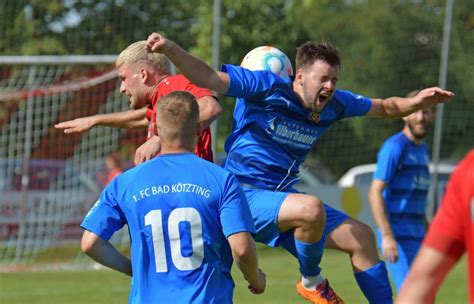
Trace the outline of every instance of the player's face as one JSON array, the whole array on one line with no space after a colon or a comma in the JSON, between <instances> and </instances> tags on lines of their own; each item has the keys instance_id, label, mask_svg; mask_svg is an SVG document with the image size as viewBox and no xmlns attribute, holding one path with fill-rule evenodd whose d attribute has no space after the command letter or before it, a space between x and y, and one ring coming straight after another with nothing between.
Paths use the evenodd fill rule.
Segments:
<instances>
[{"instance_id":1,"label":"player's face","mask_svg":"<svg viewBox=\"0 0 474 304\"><path fill-rule=\"evenodd\" d=\"M130 109L138 109L143 107L147 104L147 100L146 89L140 76L140 71L138 67L131 66L127 65L123 65L119 68L118 75L121 82L120 91L123 94L129 96Z\"/></svg>"},{"instance_id":2,"label":"player's face","mask_svg":"<svg viewBox=\"0 0 474 304\"><path fill-rule=\"evenodd\" d=\"M339 66L333 66L322 60L316 60L311 66L300 69L296 72L295 83L296 81L295 89L302 99L303 106L307 109L320 113L324 108L335 92L339 74Z\"/></svg>"},{"instance_id":3,"label":"player's face","mask_svg":"<svg viewBox=\"0 0 474 304\"><path fill-rule=\"evenodd\" d=\"M405 124L409 131L413 136L414 138L418 139L422 139L426 137L428 129L434 117L434 111L430 108L431 109L420 110L413 113L409 115L404 118Z\"/></svg>"}]
</instances>

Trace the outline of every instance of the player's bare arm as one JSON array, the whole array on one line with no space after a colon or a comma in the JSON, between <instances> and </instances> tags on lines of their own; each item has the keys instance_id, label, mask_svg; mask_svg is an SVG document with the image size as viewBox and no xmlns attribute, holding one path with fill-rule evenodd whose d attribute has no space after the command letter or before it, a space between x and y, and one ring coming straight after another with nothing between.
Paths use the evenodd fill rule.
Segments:
<instances>
[{"instance_id":1,"label":"player's bare arm","mask_svg":"<svg viewBox=\"0 0 474 304\"><path fill-rule=\"evenodd\" d=\"M400 304L407 303L434 303L436 293L446 275L456 262L457 260L433 248L426 246L422 246L412 265L408 276L402 287L396 303Z\"/></svg>"},{"instance_id":2,"label":"player's bare arm","mask_svg":"<svg viewBox=\"0 0 474 304\"><path fill-rule=\"evenodd\" d=\"M266 274L258 268L258 260L256 250L255 243L249 232L241 232L229 236L228 239L234 260L237 266L241 271L243 273L244 277L249 284L248 288L252 293L259 294L264 292L266 285Z\"/></svg>"},{"instance_id":3,"label":"player's bare arm","mask_svg":"<svg viewBox=\"0 0 474 304\"><path fill-rule=\"evenodd\" d=\"M371 184L368 196L370 205L374 219L382 234L382 240L383 254L385 259L389 262L393 263L398 260L398 254L397 243L395 239L388 219L387 212L384 200L382 195L383 191L386 186L386 183L380 180L374 179Z\"/></svg>"},{"instance_id":4,"label":"player's bare arm","mask_svg":"<svg viewBox=\"0 0 474 304\"><path fill-rule=\"evenodd\" d=\"M198 104L199 108L199 120L203 128L207 127L222 113L222 108L218 101L215 97L211 96L204 96L204 97L197 99Z\"/></svg>"},{"instance_id":5,"label":"player's bare arm","mask_svg":"<svg viewBox=\"0 0 474 304\"><path fill-rule=\"evenodd\" d=\"M140 109L114 113L93 115L59 123L54 126L58 129L63 129L65 134L69 134L85 132L98 125L114 127L118 127L131 129L140 128L146 128L148 125L148 120L145 115L147 108L145 107Z\"/></svg>"},{"instance_id":6,"label":"player's bare arm","mask_svg":"<svg viewBox=\"0 0 474 304\"><path fill-rule=\"evenodd\" d=\"M109 242L104 240L94 233L87 230L85 230L82 237L81 242L81 248L83 252L99 263L103 265L123 273L129 276L132 276L132 272L131 263L130 259L121 253Z\"/></svg>"},{"instance_id":7,"label":"player's bare arm","mask_svg":"<svg viewBox=\"0 0 474 304\"><path fill-rule=\"evenodd\" d=\"M212 90L222 94L226 93L229 85L229 78L227 73L220 72L215 70L202 60L190 54L181 48L179 45L157 33L151 33L147 40L147 47L150 51L162 53L168 57L183 74L187 78L193 83L198 86Z\"/></svg>"},{"instance_id":8,"label":"player's bare arm","mask_svg":"<svg viewBox=\"0 0 474 304\"><path fill-rule=\"evenodd\" d=\"M389 118L404 117L416 111L421 110L435 106L438 104L447 103L454 97L455 93L436 87L431 87L420 91L418 94L412 97L391 97L384 99L377 99L379 98L372 99L372 105L368 115L374 117Z\"/></svg>"},{"instance_id":9,"label":"player's bare arm","mask_svg":"<svg viewBox=\"0 0 474 304\"><path fill-rule=\"evenodd\" d=\"M156 135L154 135L139 147L137 149L135 153L134 162L135 165L138 165L149 160L153 158L159 153L161 149L161 145L160 138Z\"/></svg>"}]
</instances>

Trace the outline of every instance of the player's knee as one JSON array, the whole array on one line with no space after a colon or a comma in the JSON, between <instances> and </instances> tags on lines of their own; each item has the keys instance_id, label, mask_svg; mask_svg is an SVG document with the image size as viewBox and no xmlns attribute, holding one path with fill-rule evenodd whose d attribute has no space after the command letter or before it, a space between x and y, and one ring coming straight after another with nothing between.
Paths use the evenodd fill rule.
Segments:
<instances>
[{"instance_id":1,"label":"player's knee","mask_svg":"<svg viewBox=\"0 0 474 304\"><path fill-rule=\"evenodd\" d=\"M308 200L305 201L302 210L302 216L303 220L306 224L313 225L324 225L325 221L325 212L323 204L321 200L315 196L311 196Z\"/></svg>"}]
</instances>

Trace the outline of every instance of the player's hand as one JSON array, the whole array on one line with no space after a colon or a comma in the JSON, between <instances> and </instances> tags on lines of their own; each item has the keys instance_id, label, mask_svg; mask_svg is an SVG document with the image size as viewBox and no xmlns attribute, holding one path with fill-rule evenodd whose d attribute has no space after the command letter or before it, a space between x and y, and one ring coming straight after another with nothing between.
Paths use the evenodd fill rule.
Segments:
<instances>
[{"instance_id":1,"label":"player's hand","mask_svg":"<svg viewBox=\"0 0 474 304\"><path fill-rule=\"evenodd\" d=\"M398 254L397 243L393 236L383 236L382 239L382 249L384 257L385 260L391 263L395 263L398 259Z\"/></svg>"},{"instance_id":2,"label":"player's hand","mask_svg":"<svg viewBox=\"0 0 474 304\"><path fill-rule=\"evenodd\" d=\"M170 48L172 42L160 34L155 32L148 36L146 43L146 47L149 52L154 52L163 53Z\"/></svg>"},{"instance_id":3,"label":"player's hand","mask_svg":"<svg viewBox=\"0 0 474 304\"><path fill-rule=\"evenodd\" d=\"M431 88L427 88L422 90L415 96L413 98L414 105L417 110L420 110L435 106L438 104L450 102L449 101L456 95L452 92L442 89L438 87L433 87Z\"/></svg>"},{"instance_id":4,"label":"player's hand","mask_svg":"<svg viewBox=\"0 0 474 304\"><path fill-rule=\"evenodd\" d=\"M158 136L154 136L148 140L138 148L137 149L135 154L134 161L135 165L138 165L151 159L155 157L159 152L161 148L160 139Z\"/></svg>"},{"instance_id":5,"label":"player's hand","mask_svg":"<svg viewBox=\"0 0 474 304\"><path fill-rule=\"evenodd\" d=\"M248 289L254 294L260 294L264 292L266 287L266 274L260 269L258 269L258 273L257 280L251 284L248 285Z\"/></svg>"},{"instance_id":6,"label":"player's hand","mask_svg":"<svg viewBox=\"0 0 474 304\"><path fill-rule=\"evenodd\" d=\"M89 130L93 127L95 126L95 121L93 116L89 116L91 117L87 117L77 118L73 120L63 122L59 123L54 126L57 129L64 129L64 133L67 134L79 133L84 132Z\"/></svg>"}]
</instances>

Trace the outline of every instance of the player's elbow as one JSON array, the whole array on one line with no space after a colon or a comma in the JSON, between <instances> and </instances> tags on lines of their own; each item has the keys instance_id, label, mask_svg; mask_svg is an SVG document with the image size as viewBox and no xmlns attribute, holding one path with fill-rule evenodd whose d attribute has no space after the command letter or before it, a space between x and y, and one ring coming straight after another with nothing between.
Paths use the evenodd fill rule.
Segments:
<instances>
[{"instance_id":1,"label":"player's elbow","mask_svg":"<svg viewBox=\"0 0 474 304\"><path fill-rule=\"evenodd\" d=\"M234 258L238 259L250 257L256 254L256 250L254 241L249 233L238 233L229 237L229 242Z\"/></svg>"},{"instance_id":2,"label":"player's elbow","mask_svg":"<svg viewBox=\"0 0 474 304\"><path fill-rule=\"evenodd\" d=\"M222 107L218 101L216 97L211 97L214 98L215 98L216 101L212 103L211 112L210 110L210 115L212 118L212 120L214 120L221 114L223 110Z\"/></svg>"},{"instance_id":3,"label":"player's elbow","mask_svg":"<svg viewBox=\"0 0 474 304\"><path fill-rule=\"evenodd\" d=\"M247 257L252 255L253 252L252 247L250 244L244 243L246 244L242 244L242 246L234 247L232 248L232 252L234 257L239 259Z\"/></svg>"}]
</instances>

